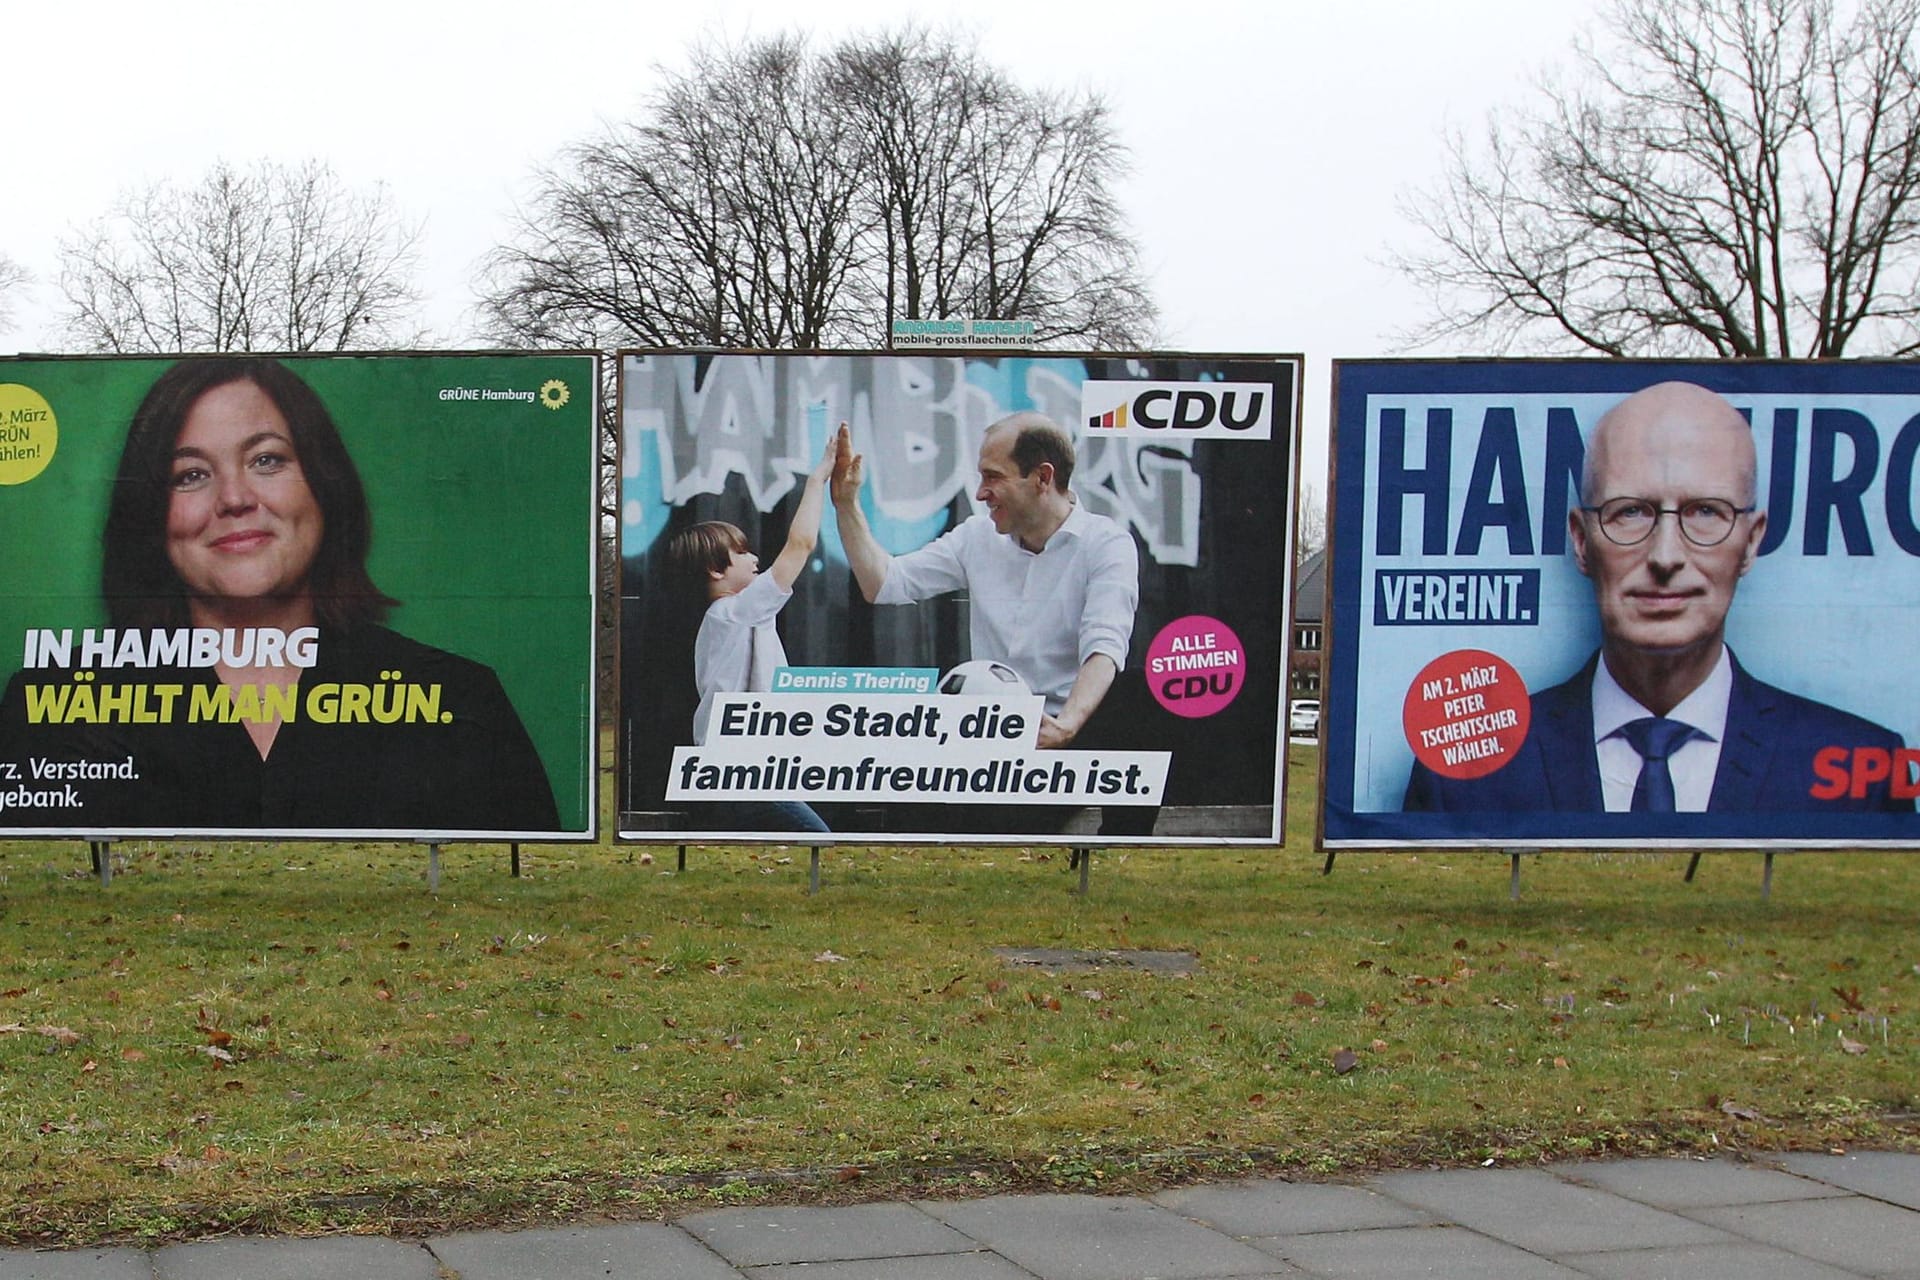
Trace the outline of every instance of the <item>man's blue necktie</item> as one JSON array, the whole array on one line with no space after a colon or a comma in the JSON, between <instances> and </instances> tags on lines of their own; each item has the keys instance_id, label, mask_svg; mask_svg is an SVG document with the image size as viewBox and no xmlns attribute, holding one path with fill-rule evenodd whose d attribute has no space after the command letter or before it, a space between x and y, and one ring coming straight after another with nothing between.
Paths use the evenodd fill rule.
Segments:
<instances>
[{"instance_id":1,"label":"man's blue necktie","mask_svg":"<svg viewBox=\"0 0 1920 1280\"><path fill-rule=\"evenodd\" d=\"M1674 786L1668 762L1669 756L1694 734L1694 727L1686 723L1661 717L1646 717L1625 724L1620 731L1627 741L1644 759L1634 790L1630 807L1632 812L1671 813L1676 811Z\"/></svg>"}]
</instances>

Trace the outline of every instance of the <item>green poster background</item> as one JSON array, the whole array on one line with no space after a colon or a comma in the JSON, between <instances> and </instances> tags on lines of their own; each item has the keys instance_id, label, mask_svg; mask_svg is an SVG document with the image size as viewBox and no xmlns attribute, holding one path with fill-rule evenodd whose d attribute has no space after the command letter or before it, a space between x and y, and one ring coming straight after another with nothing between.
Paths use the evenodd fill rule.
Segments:
<instances>
[{"instance_id":1,"label":"green poster background","mask_svg":"<svg viewBox=\"0 0 1920 1280\"><path fill-rule=\"evenodd\" d=\"M385 624L406 636L493 667L533 740L552 783L562 834L588 836L594 831L593 612L597 377L594 356L546 354L408 355L281 357L324 401L361 476L372 515L371 577L381 590L402 602ZM46 399L56 419L59 443L40 475L0 490L0 684L21 667L23 637L28 628L91 628L107 622L99 595L101 535L114 473L131 417L149 387L174 358L0 359L0 384L22 384ZM443 391L521 392L531 399L442 399ZM566 387L566 404L550 408L540 390L554 381Z\"/></svg>"}]
</instances>

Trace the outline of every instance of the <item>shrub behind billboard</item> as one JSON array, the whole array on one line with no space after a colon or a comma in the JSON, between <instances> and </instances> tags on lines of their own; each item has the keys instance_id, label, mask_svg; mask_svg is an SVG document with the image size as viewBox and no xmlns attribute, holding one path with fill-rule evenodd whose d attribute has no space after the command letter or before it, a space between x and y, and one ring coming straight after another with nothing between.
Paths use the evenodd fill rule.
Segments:
<instances>
[{"instance_id":1,"label":"shrub behind billboard","mask_svg":"<svg viewBox=\"0 0 1920 1280\"><path fill-rule=\"evenodd\" d=\"M8 554L0 558L0 827L18 834L586 838L594 834L593 623L596 359L588 355L407 355L0 360L0 506Z\"/></svg>"},{"instance_id":2,"label":"shrub behind billboard","mask_svg":"<svg viewBox=\"0 0 1920 1280\"><path fill-rule=\"evenodd\" d=\"M1295 357L995 353L750 354L647 352L622 355L619 834L638 840L928 840L1088 843L1273 842L1280 824L1280 725L1299 362ZM829 458L844 422L847 453Z\"/></svg>"}]
</instances>

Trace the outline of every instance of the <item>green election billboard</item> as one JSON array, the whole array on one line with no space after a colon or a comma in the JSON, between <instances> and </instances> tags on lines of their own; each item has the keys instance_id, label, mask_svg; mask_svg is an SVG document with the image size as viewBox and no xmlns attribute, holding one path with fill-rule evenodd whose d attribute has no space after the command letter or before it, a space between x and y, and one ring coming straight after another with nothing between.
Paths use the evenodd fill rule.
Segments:
<instances>
[{"instance_id":1,"label":"green election billboard","mask_svg":"<svg viewBox=\"0 0 1920 1280\"><path fill-rule=\"evenodd\" d=\"M0 830L39 835L402 836L416 838L591 838L594 833L594 560L596 359L577 354L347 356L0 359L0 663Z\"/></svg>"}]
</instances>

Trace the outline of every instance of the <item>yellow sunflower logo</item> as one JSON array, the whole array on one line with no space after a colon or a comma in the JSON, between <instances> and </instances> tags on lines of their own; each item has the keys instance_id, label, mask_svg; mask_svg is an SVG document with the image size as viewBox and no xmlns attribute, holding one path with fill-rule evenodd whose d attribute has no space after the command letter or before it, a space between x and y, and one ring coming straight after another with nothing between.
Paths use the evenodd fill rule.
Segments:
<instances>
[{"instance_id":1,"label":"yellow sunflower logo","mask_svg":"<svg viewBox=\"0 0 1920 1280\"><path fill-rule=\"evenodd\" d=\"M541 404L548 409L556 411L568 404L571 398L570 391L566 383L557 379L552 379L545 382L539 389L539 397Z\"/></svg>"}]
</instances>

